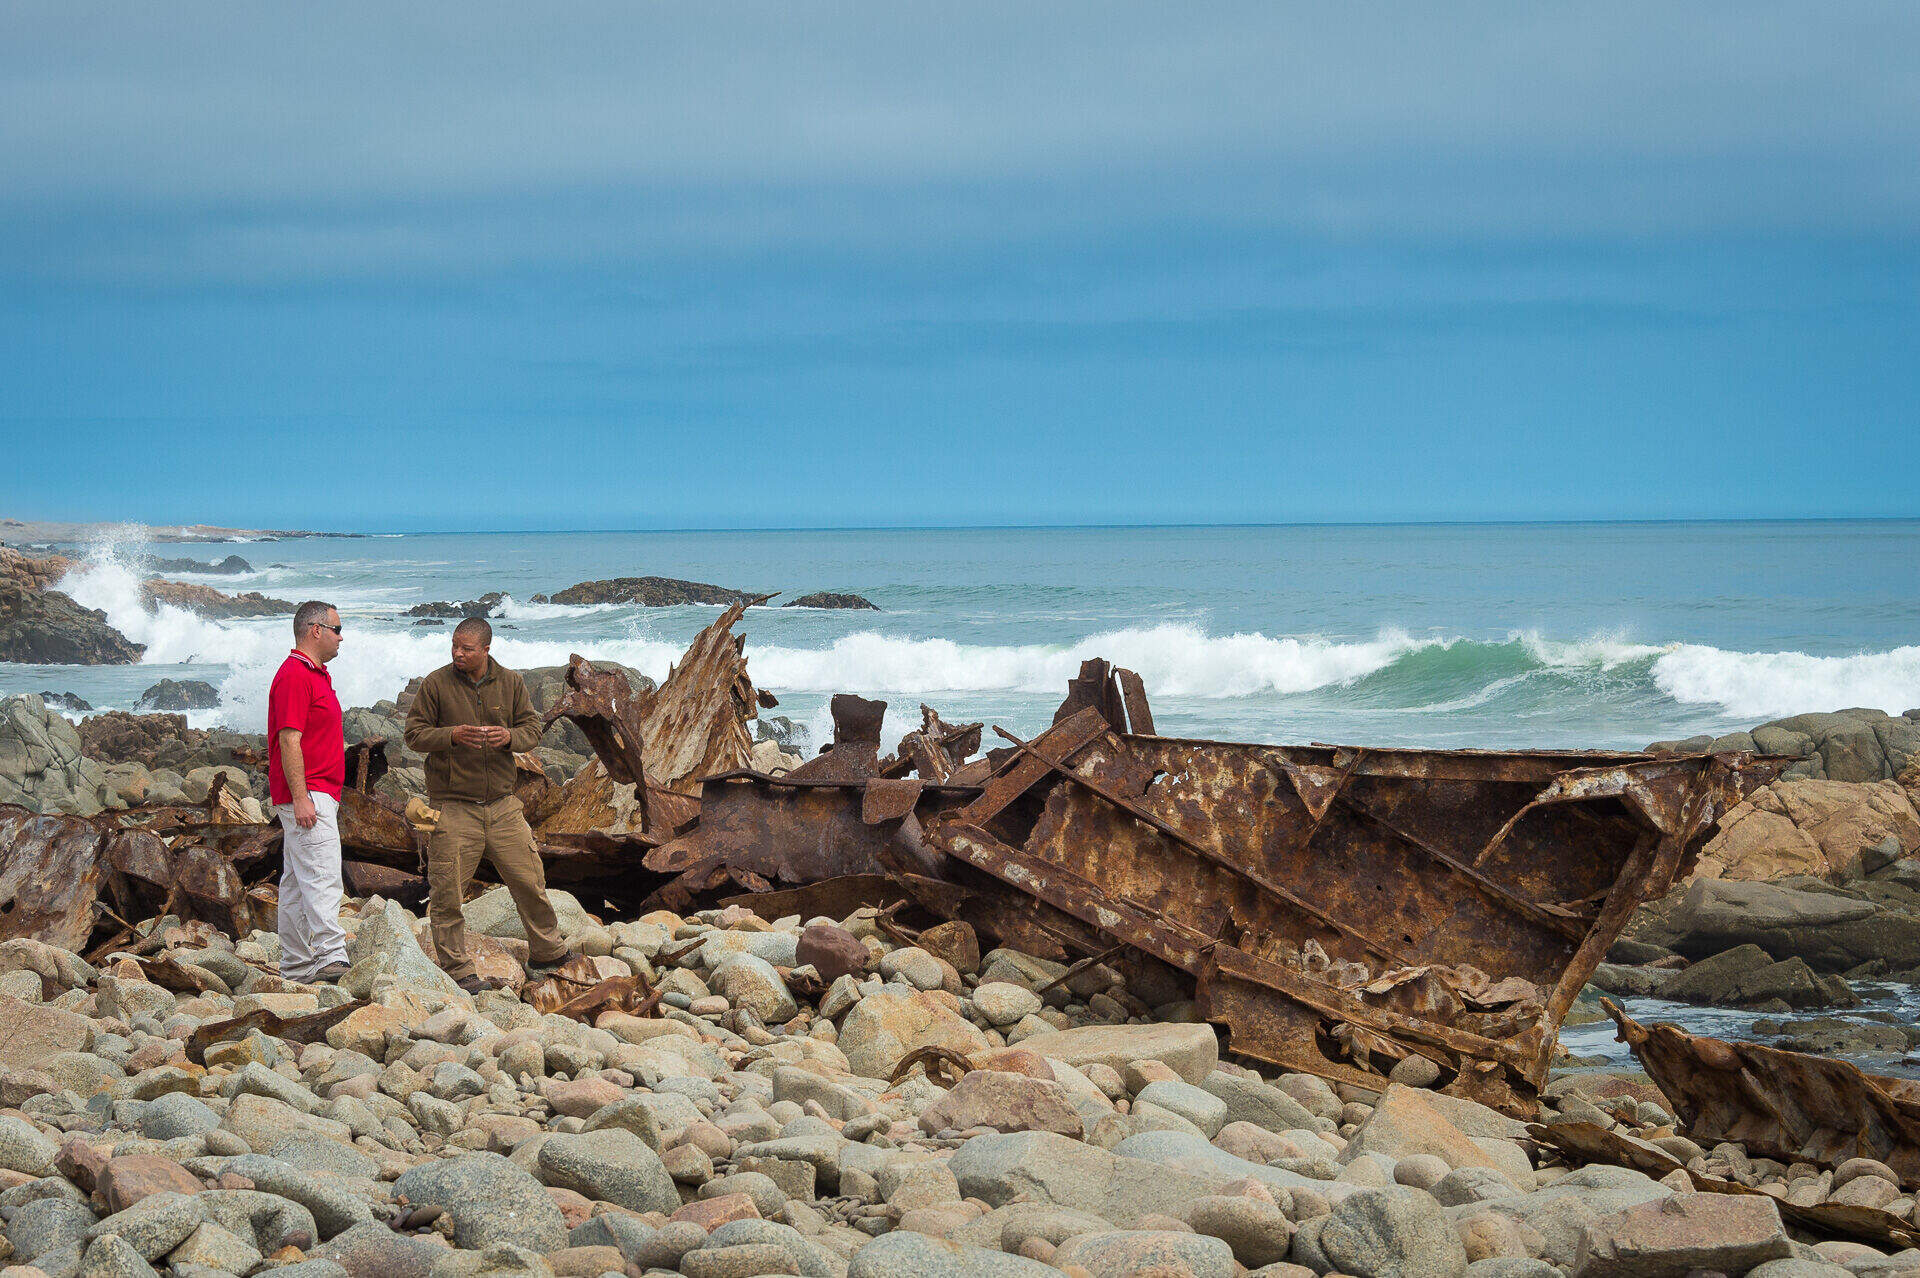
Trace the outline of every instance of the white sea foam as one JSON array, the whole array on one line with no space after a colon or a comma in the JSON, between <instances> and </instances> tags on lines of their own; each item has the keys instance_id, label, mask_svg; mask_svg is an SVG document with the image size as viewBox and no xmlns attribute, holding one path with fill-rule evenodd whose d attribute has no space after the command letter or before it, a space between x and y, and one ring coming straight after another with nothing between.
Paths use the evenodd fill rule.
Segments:
<instances>
[{"instance_id":1,"label":"white sea foam","mask_svg":"<svg viewBox=\"0 0 1920 1278\"><path fill-rule=\"evenodd\" d=\"M1655 684L1669 697L1686 704L1717 703L1733 716L1761 719L1858 706L1877 708L1895 714L1920 703L1920 646L1905 646L1884 652L1824 657L1795 652L1759 653L1731 652L1708 646L1681 644L1659 657L1651 667Z\"/></svg>"},{"instance_id":2,"label":"white sea foam","mask_svg":"<svg viewBox=\"0 0 1920 1278\"><path fill-rule=\"evenodd\" d=\"M754 643L750 613L748 653L755 682L778 692L817 693L851 691L894 698L977 692L1057 697L1085 658L1099 655L1140 672L1154 697L1220 699L1297 694L1353 684L1423 650L1478 646L1459 638L1415 637L1389 628L1368 639L1209 633L1197 625L1174 623L1110 630L1054 644L976 645L859 631L815 648ZM1656 689L1684 706L1717 707L1727 716L1754 720L1854 704L1898 711L1920 702L1920 646L1847 656L1729 651L1695 644L1648 645L1606 633L1568 642L1518 630L1509 636L1539 671L1617 671L1642 664ZM141 602L140 529L126 529L100 543L60 586L85 606L101 609L124 635L147 646L144 665L207 664L225 667L219 717L234 728L261 729L267 684L292 640L285 617L215 621L164 604L149 610ZM345 645L332 670L344 705L364 705L396 694L407 680L447 661L446 630L374 629L350 616ZM661 680L684 650L685 639L657 639L635 622L624 636L536 640L496 631L493 655L514 668L561 665L572 651L629 665ZM1418 707L1434 714L1483 706L1519 678L1508 661L1486 671L1486 686ZM617 610L616 605L534 605L508 599L502 608L509 619L553 622ZM916 715L886 724L890 739L918 724ZM825 715L811 726L824 739Z\"/></svg>"},{"instance_id":3,"label":"white sea foam","mask_svg":"<svg viewBox=\"0 0 1920 1278\"><path fill-rule=\"evenodd\" d=\"M1139 672L1149 690L1158 695L1218 698L1300 692L1352 681L1385 667L1403 655L1443 641L1414 639L1390 630L1371 640L1344 642L1312 637L1273 638L1255 632L1213 637L1193 625L1169 625L1109 631L1061 645L968 646L941 639L910 639L863 631L837 639L826 648L749 647L755 681L773 688L823 692L847 690L917 694L959 691L1058 693L1086 658L1100 656Z\"/></svg>"},{"instance_id":4,"label":"white sea foam","mask_svg":"<svg viewBox=\"0 0 1920 1278\"><path fill-rule=\"evenodd\" d=\"M523 602L505 594L497 607L497 616L506 620L531 621L573 618L615 611L626 605L603 603L580 605Z\"/></svg>"},{"instance_id":5,"label":"white sea foam","mask_svg":"<svg viewBox=\"0 0 1920 1278\"><path fill-rule=\"evenodd\" d=\"M1557 641L1546 639L1535 630L1513 632L1511 638L1521 643L1530 658L1547 668L1593 668L1611 670L1625 664L1670 652L1675 645L1660 646L1634 642L1614 634L1600 634L1573 641Z\"/></svg>"}]
</instances>

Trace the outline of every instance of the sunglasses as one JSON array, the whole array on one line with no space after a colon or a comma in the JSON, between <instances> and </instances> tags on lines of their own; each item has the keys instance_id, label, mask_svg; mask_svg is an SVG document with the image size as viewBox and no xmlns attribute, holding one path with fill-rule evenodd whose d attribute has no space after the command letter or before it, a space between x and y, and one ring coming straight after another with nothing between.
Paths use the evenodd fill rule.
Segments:
<instances>
[{"instance_id":1,"label":"sunglasses","mask_svg":"<svg viewBox=\"0 0 1920 1278\"><path fill-rule=\"evenodd\" d=\"M329 625L325 623L312 623L320 628L332 631L337 636L342 634L343 630L342 626L336 625Z\"/></svg>"}]
</instances>

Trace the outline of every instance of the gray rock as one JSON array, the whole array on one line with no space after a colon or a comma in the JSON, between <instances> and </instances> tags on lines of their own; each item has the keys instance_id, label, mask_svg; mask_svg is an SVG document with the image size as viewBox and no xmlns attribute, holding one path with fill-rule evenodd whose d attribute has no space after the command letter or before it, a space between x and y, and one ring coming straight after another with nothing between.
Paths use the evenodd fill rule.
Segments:
<instances>
[{"instance_id":1,"label":"gray rock","mask_svg":"<svg viewBox=\"0 0 1920 1278\"><path fill-rule=\"evenodd\" d=\"M608 1202L640 1212L661 1211L669 1214L680 1206L680 1199L672 1179L659 1155L640 1137L622 1128L610 1128L588 1133L551 1135L542 1142L536 1155L540 1172L546 1183L573 1190L595 1200Z\"/></svg>"},{"instance_id":2,"label":"gray rock","mask_svg":"<svg viewBox=\"0 0 1920 1278\"><path fill-rule=\"evenodd\" d=\"M1252 1269L1283 1260L1288 1253L1292 1230L1286 1218L1276 1205L1261 1199L1235 1195L1201 1198L1191 1203L1183 1218L1196 1232L1220 1239L1228 1244L1236 1260Z\"/></svg>"},{"instance_id":3,"label":"gray rock","mask_svg":"<svg viewBox=\"0 0 1920 1278\"><path fill-rule=\"evenodd\" d=\"M978 1247L972 1247L910 1231L895 1231L866 1244L853 1258L847 1269L847 1278L1057 1278L1058 1269L1027 1258Z\"/></svg>"},{"instance_id":4,"label":"gray rock","mask_svg":"<svg viewBox=\"0 0 1920 1278\"><path fill-rule=\"evenodd\" d=\"M1700 1269L1742 1274L1765 1261L1789 1257L1793 1251L1775 1200L1763 1195L1735 1196L1707 1193L1683 1193L1604 1214L1586 1227L1571 1268L1574 1278L1664 1278Z\"/></svg>"},{"instance_id":5,"label":"gray rock","mask_svg":"<svg viewBox=\"0 0 1920 1278\"><path fill-rule=\"evenodd\" d=\"M221 1087L222 1094L230 1099L241 1094L264 1096L305 1114L313 1114L319 1107L319 1102L308 1089L256 1061L250 1061L224 1081Z\"/></svg>"},{"instance_id":6,"label":"gray rock","mask_svg":"<svg viewBox=\"0 0 1920 1278\"><path fill-rule=\"evenodd\" d=\"M267 1155L299 1170L330 1175L349 1180L373 1180L379 1177L380 1165L376 1160L354 1148L337 1141L317 1137L291 1136L275 1143L266 1151Z\"/></svg>"},{"instance_id":7,"label":"gray rock","mask_svg":"<svg viewBox=\"0 0 1920 1278\"><path fill-rule=\"evenodd\" d=\"M262 1254L269 1254L292 1244L304 1250L317 1243L317 1228L310 1212L299 1204L278 1196L256 1190L208 1190L196 1196L204 1219L244 1239L250 1238Z\"/></svg>"},{"instance_id":8,"label":"gray rock","mask_svg":"<svg viewBox=\"0 0 1920 1278\"><path fill-rule=\"evenodd\" d=\"M331 1261L341 1266L351 1278L427 1278L435 1261L447 1254L445 1248L415 1236L398 1233L386 1225L368 1222L358 1225L336 1236L310 1253L312 1259Z\"/></svg>"},{"instance_id":9,"label":"gray rock","mask_svg":"<svg viewBox=\"0 0 1920 1278\"><path fill-rule=\"evenodd\" d=\"M106 781L104 768L83 754L78 732L63 716L47 708L39 695L25 694L0 699L0 803L16 803L35 812L90 817L102 811ZM7 585L0 581L0 653L6 649L8 624L6 612ZM26 596L29 600L66 599L64 595L49 591Z\"/></svg>"},{"instance_id":10,"label":"gray rock","mask_svg":"<svg viewBox=\"0 0 1920 1278\"><path fill-rule=\"evenodd\" d=\"M258 1190L292 1200L311 1211L322 1240L373 1219L370 1204L336 1177L303 1171L266 1155L250 1154L232 1160L225 1170L250 1179Z\"/></svg>"},{"instance_id":11,"label":"gray rock","mask_svg":"<svg viewBox=\"0 0 1920 1278\"><path fill-rule=\"evenodd\" d=\"M1278 1088L1256 1080L1216 1070L1201 1081L1199 1086L1224 1102L1227 1108L1224 1123L1247 1122L1276 1133L1299 1129L1314 1130L1316 1117L1301 1103Z\"/></svg>"},{"instance_id":12,"label":"gray rock","mask_svg":"<svg viewBox=\"0 0 1920 1278\"><path fill-rule=\"evenodd\" d=\"M803 1278L843 1278L847 1267L841 1260L791 1227L777 1222L750 1219L728 1222L715 1229L708 1237L706 1245L715 1248L754 1244L773 1244L785 1251Z\"/></svg>"},{"instance_id":13,"label":"gray rock","mask_svg":"<svg viewBox=\"0 0 1920 1278\"><path fill-rule=\"evenodd\" d=\"M704 1247L685 1253L679 1265L680 1272L688 1278L756 1278L760 1275L795 1273L793 1263L780 1246L764 1243L745 1243L724 1247Z\"/></svg>"},{"instance_id":14,"label":"gray rock","mask_svg":"<svg viewBox=\"0 0 1920 1278\"><path fill-rule=\"evenodd\" d=\"M98 1238L89 1244L78 1272L78 1278L157 1278L156 1272L148 1262L149 1258L142 1255L140 1247L120 1236L107 1235Z\"/></svg>"},{"instance_id":15,"label":"gray rock","mask_svg":"<svg viewBox=\"0 0 1920 1278\"><path fill-rule=\"evenodd\" d=\"M169 1140L204 1134L218 1127L221 1119L204 1102L183 1092L170 1092L162 1095L144 1105L136 1123L141 1135L157 1140Z\"/></svg>"},{"instance_id":16,"label":"gray rock","mask_svg":"<svg viewBox=\"0 0 1920 1278\"><path fill-rule=\"evenodd\" d=\"M277 1278L350 1278L343 1266L331 1260L309 1259L304 1261L274 1269L270 1271Z\"/></svg>"},{"instance_id":17,"label":"gray rock","mask_svg":"<svg viewBox=\"0 0 1920 1278\"><path fill-rule=\"evenodd\" d=\"M89 1206L65 1198L43 1198L27 1204L11 1214L5 1231L18 1259L29 1261L41 1255L82 1242L98 1219Z\"/></svg>"},{"instance_id":18,"label":"gray rock","mask_svg":"<svg viewBox=\"0 0 1920 1278\"><path fill-rule=\"evenodd\" d=\"M1518 1191L1503 1173L1491 1167L1469 1166L1452 1170L1442 1177L1429 1191L1442 1206L1456 1206L1468 1203L1515 1197Z\"/></svg>"},{"instance_id":19,"label":"gray rock","mask_svg":"<svg viewBox=\"0 0 1920 1278\"><path fill-rule=\"evenodd\" d=\"M1217 1067L1219 1051L1217 1033L1206 1023L1166 1023L1137 1025L1087 1026L1035 1035L1020 1042L1024 1048L1081 1068L1098 1062L1119 1070L1139 1060L1160 1060L1189 1082L1199 1084Z\"/></svg>"},{"instance_id":20,"label":"gray rock","mask_svg":"<svg viewBox=\"0 0 1920 1278\"><path fill-rule=\"evenodd\" d=\"M739 953L730 956L716 969L710 983L715 992L727 998L731 1005L751 1012L764 1023L773 1024L788 1021L798 1014L798 1005L772 964L750 953Z\"/></svg>"},{"instance_id":21,"label":"gray rock","mask_svg":"<svg viewBox=\"0 0 1920 1278\"><path fill-rule=\"evenodd\" d=\"M352 969L340 984L358 997L368 997L381 977L391 978L406 986L455 995L460 992L453 980L420 948L408 916L396 902L384 901L364 912L357 933L349 940L348 951Z\"/></svg>"},{"instance_id":22,"label":"gray rock","mask_svg":"<svg viewBox=\"0 0 1920 1278\"><path fill-rule=\"evenodd\" d=\"M1113 1154L1195 1176L1216 1185L1248 1176L1280 1189L1310 1189L1333 1201L1359 1188L1355 1185L1312 1178L1284 1168L1255 1163L1213 1146L1198 1134L1169 1131L1149 1131L1128 1136L1113 1147ZM1179 1210L1166 1213L1179 1216Z\"/></svg>"},{"instance_id":23,"label":"gray rock","mask_svg":"<svg viewBox=\"0 0 1920 1278\"><path fill-rule=\"evenodd\" d=\"M1178 1215L1191 1199L1212 1193L1232 1177L1223 1175L1200 1176L1140 1158L1128 1157L1049 1132L1022 1132L974 1137L953 1153L949 1165L963 1194L998 1207L1022 1197L1084 1211L1125 1228L1147 1214Z\"/></svg>"},{"instance_id":24,"label":"gray rock","mask_svg":"<svg viewBox=\"0 0 1920 1278\"><path fill-rule=\"evenodd\" d=\"M1790 1257L1765 1262L1749 1270L1745 1278L1855 1278L1855 1271L1833 1262L1797 1257Z\"/></svg>"},{"instance_id":25,"label":"gray rock","mask_svg":"<svg viewBox=\"0 0 1920 1278\"><path fill-rule=\"evenodd\" d=\"M1170 1080L1151 1082L1136 1095L1136 1103L1156 1106L1171 1112L1191 1123L1210 1140L1217 1135L1227 1120L1227 1106L1225 1101L1210 1092L1192 1084Z\"/></svg>"},{"instance_id":26,"label":"gray rock","mask_svg":"<svg viewBox=\"0 0 1920 1278\"><path fill-rule=\"evenodd\" d=\"M1542 1259L1532 1258L1490 1257L1471 1263L1466 1270L1467 1278L1564 1278L1564 1271Z\"/></svg>"},{"instance_id":27,"label":"gray rock","mask_svg":"<svg viewBox=\"0 0 1920 1278\"><path fill-rule=\"evenodd\" d=\"M1122 1278L1145 1270L1162 1269L1189 1273L1195 1278L1232 1278L1236 1267L1231 1249L1223 1240L1202 1234L1167 1230L1123 1231L1079 1235L1063 1242L1054 1258L1054 1266L1079 1265L1098 1278Z\"/></svg>"},{"instance_id":28,"label":"gray rock","mask_svg":"<svg viewBox=\"0 0 1920 1278\"><path fill-rule=\"evenodd\" d=\"M90 1253L92 1241L108 1235L120 1236L144 1259L150 1262L164 1256L185 1240L204 1219L198 1196L167 1192L147 1196L125 1210L100 1220L87 1232Z\"/></svg>"},{"instance_id":29,"label":"gray rock","mask_svg":"<svg viewBox=\"0 0 1920 1278\"><path fill-rule=\"evenodd\" d=\"M636 1261L657 1231L637 1218L623 1213L604 1213L590 1218L569 1231L568 1247L613 1246L629 1261Z\"/></svg>"},{"instance_id":30,"label":"gray rock","mask_svg":"<svg viewBox=\"0 0 1920 1278\"><path fill-rule=\"evenodd\" d=\"M526 939L524 927L509 892L504 886L490 889L463 906L467 926L470 930L498 938ZM571 938L593 925L592 920L576 897L567 892L549 888L548 896L555 910L562 934Z\"/></svg>"},{"instance_id":31,"label":"gray rock","mask_svg":"<svg viewBox=\"0 0 1920 1278\"><path fill-rule=\"evenodd\" d=\"M1465 1273L1467 1262L1464 1246L1451 1221L1431 1195L1404 1186L1356 1191L1335 1204L1317 1238L1322 1253L1340 1270L1373 1278L1457 1278Z\"/></svg>"},{"instance_id":32,"label":"gray rock","mask_svg":"<svg viewBox=\"0 0 1920 1278\"><path fill-rule=\"evenodd\" d=\"M51 1174L59 1146L24 1119L8 1116L0 1116L0 1168L37 1177Z\"/></svg>"},{"instance_id":33,"label":"gray rock","mask_svg":"<svg viewBox=\"0 0 1920 1278\"><path fill-rule=\"evenodd\" d=\"M564 1246L567 1232L563 1216L538 1179L497 1153L472 1153L411 1169L395 1182L393 1191L415 1205L438 1204L454 1219L454 1244L473 1251L498 1243L512 1243L542 1253Z\"/></svg>"},{"instance_id":34,"label":"gray rock","mask_svg":"<svg viewBox=\"0 0 1920 1278\"><path fill-rule=\"evenodd\" d=\"M211 1222L204 1222L170 1255L169 1260L177 1272L183 1266L198 1266L229 1274L248 1274L264 1259L250 1240L242 1238Z\"/></svg>"},{"instance_id":35,"label":"gray rock","mask_svg":"<svg viewBox=\"0 0 1920 1278\"><path fill-rule=\"evenodd\" d=\"M1752 942L1776 960L1799 956L1819 972L1841 972L1873 959L1882 959L1894 970L1920 966L1920 916L1880 906L1857 887L1844 889L1804 878L1771 882L1695 879L1672 910L1667 922L1674 935L1673 947L1685 954L1705 956Z\"/></svg>"}]
</instances>

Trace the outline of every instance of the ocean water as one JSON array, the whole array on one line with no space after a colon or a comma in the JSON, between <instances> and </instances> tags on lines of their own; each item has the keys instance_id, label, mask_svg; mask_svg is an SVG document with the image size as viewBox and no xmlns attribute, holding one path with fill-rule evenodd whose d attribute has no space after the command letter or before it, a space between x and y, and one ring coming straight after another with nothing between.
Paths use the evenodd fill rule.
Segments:
<instances>
[{"instance_id":1,"label":"ocean water","mask_svg":"<svg viewBox=\"0 0 1920 1278\"><path fill-rule=\"evenodd\" d=\"M795 597L818 589L862 593L883 612L756 607L742 621L751 676L822 740L829 695L846 690L889 700L888 736L916 727L922 700L954 722L979 718L1025 736L1044 727L1082 658L1101 655L1142 673L1162 733L1235 739L1463 747L1638 747L1652 740L1730 731L1787 714L1860 705L1898 712L1920 704L1920 521L697 532L418 535L191 546L147 546L138 527L80 549L86 560L61 586L149 649L138 667L0 666L0 691L72 691L101 708L128 708L161 676L204 679L221 689L222 705L190 719L260 731L269 677L291 641L287 618L218 621L140 604L137 586L150 556L245 557L254 573L185 577L223 590L335 601L347 630L333 673L346 704L370 704L447 659L449 630L414 626L400 614L412 603L507 592L493 653L510 666L562 664L572 652L625 662L659 679L717 608L560 607L525 602L582 580L649 573Z\"/></svg>"}]
</instances>

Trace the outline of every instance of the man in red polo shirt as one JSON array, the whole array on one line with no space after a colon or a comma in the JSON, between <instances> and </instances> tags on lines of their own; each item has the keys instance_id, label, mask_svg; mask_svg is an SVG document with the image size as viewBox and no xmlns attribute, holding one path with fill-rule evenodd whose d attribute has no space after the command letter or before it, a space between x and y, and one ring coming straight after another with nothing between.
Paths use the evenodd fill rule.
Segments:
<instances>
[{"instance_id":1,"label":"man in red polo shirt","mask_svg":"<svg viewBox=\"0 0 1920 1278\"><path fill-rule=\"evenodd\" d=\"M323 601L307 601L298 606L294 619L295 645L273 678L268 705L269 796L283 828L283 866L278 905L281 976L295 982L336 981L348 971L346 937L338 919L343 893L338 808L345 777L342 711L326 667L342 646L338 610Z\"/></svg>"}]
</instances>

